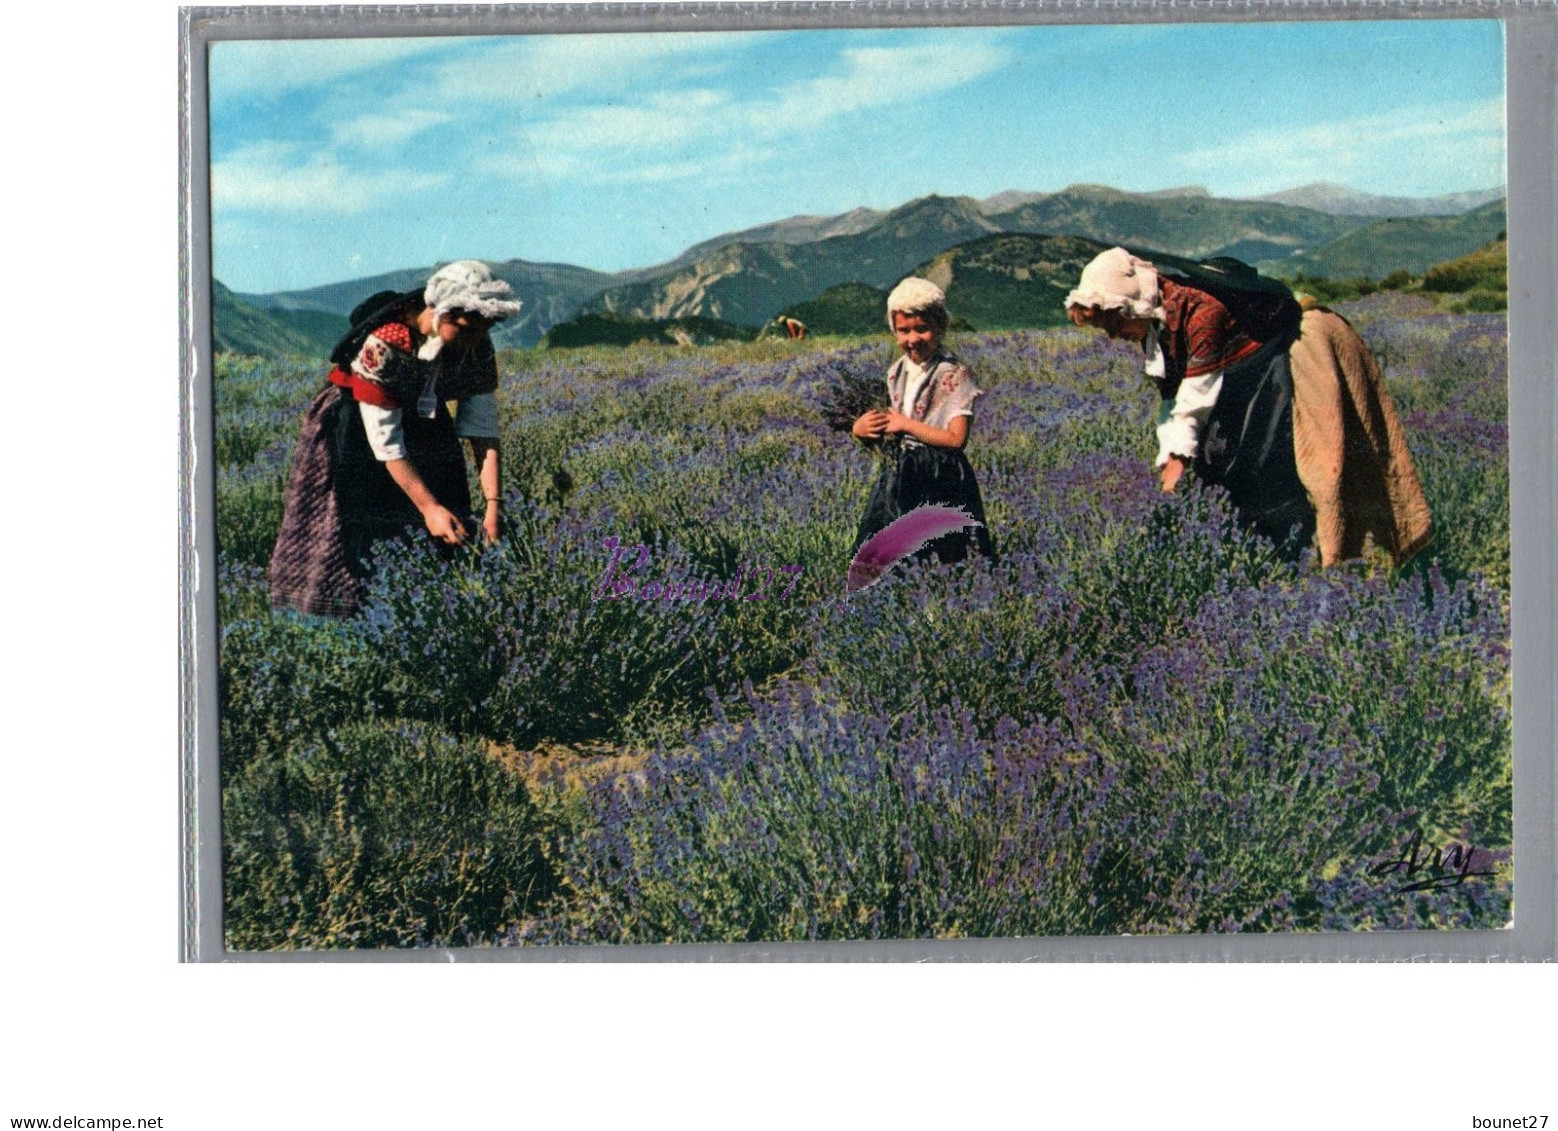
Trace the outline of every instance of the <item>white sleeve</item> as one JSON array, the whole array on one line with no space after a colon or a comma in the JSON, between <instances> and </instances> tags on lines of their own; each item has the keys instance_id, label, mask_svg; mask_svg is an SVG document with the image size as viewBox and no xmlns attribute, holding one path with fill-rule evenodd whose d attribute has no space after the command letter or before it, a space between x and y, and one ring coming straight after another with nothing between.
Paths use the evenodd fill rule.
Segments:
<instances>
[{"instance_id":1,"label":"white sleeve","mask_svg":"<svg viewBox=\"0 0 1558 1131\"><path fill-rule=\"evenodd\" d=\"M462 438L481 439L496 439L500 436L497 399L495 393L479 393L458 401L455 423L456 434Z\"/></svg>"},{"instance_id":2,"label":"white sleeve","mask_svg":"<svg viewBox=\"0 0 1558 1131\"><path fill-rule=\"evenodd\" d=\"M382 407L359 401L359 407L365 427L369 444L376 458L381 462L407 458L401 426L401 409Z\"/></svg>"},{"instance_id":3,"label":"white sleeve","mask_svg":"<svg viewBox=\"0 0 1558 1131\"><path fill-rule=\"evenodd\" d=\"M1161 401L1156 421L1156 429L1159 446L1155 466L1161 468L1172 455L1191 460L1198 454L1201 433L1219 394L1223 373L1219 370L1199 377L1183 379L1173 399Z\"/></svg>"}]
</instances>

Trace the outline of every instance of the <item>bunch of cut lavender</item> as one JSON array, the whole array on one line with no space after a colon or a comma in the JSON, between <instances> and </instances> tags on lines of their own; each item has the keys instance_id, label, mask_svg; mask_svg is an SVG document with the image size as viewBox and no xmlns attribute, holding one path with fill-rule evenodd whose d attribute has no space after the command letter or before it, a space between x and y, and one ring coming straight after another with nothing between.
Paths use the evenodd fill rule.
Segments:
<instances>
[{"instance_id":1,"label":"bunch of cut lavender","mask_svg":"<svg viewBox=\"0 0 1558 1131\"><path fill-rule=\"evenodd\" d=\"M836 363L829 365L818 375L823 385L819 410L830 431L849 432L860 415L869 411L886 411L889 406L886 384L880 373ZM899 443L898 435L889 435L880 440L864 442L867 449L880 458L889 458L895 454Z\"/></svg>"}]
</instances>

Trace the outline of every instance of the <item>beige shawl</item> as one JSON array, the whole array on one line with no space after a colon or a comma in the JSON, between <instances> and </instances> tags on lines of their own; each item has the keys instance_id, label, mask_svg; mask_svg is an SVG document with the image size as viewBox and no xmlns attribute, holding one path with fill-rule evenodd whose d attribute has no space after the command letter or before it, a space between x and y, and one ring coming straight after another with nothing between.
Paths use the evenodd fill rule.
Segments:
<instances>
[{"instance_id":1,"label":"beige shawl","mask_svg":"<svg viewBox=\"0 0 1558 1131\"><path fill-rule=\"evenodd\" d=\"M1323 565L1362 556L1367 535L1399 566L1427 544L1433 532L1428 506L1396 412L1372 353L1346 320L1321 306L1304 312L1299 339L1289 351L1294 389L1294 440L1298 472L1317 513L1317 544Z\"/></svg>"}]
</instances>

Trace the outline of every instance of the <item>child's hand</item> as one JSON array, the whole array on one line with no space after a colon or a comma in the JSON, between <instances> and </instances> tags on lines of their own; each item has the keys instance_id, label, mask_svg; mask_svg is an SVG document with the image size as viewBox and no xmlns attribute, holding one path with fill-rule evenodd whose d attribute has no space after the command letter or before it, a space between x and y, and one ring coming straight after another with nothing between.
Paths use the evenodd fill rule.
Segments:
<instances>
[{"instance_id":1,"label":"child's hand","mask_svg":"<svg viewBox=\"0 0 1558 1131\"><path fill-rule=\"evenodd\" d=\"M486 509L482 524L482 532L486 542L496 542L499 534L498 508L495 501L490 501Z\"/></svg>"},{"instance_id":2,"label":"child's hand","mask_svg":"<svg viewBox=\"0 0 1558 1131\"><path fill-rule=\"evenodd\" d=\"M858 417L852 427L852 434L856 437L862 439L880 439L887 429L889 418L889 414L874 410L870 410Z\"/></svg>"},{"instance_id":3,"label":"child's hand","mask_svg":"<svg viewBox=\"0 0 1558 1131\"><path fill-rule=\"evenodd\" d=\"M885 431L890 434L906 433L910 431L911 419L895 410L890 410L885 414Z\"/></svg>"}]
</instances>

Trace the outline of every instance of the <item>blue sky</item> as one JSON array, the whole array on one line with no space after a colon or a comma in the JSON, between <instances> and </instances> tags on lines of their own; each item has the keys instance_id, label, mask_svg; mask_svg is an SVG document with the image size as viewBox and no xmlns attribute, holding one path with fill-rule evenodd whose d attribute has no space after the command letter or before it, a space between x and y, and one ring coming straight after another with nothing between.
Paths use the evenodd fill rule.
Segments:
<instances>
[{"instance_id":1,"label":"blue sky","mask_svg":"<svg viewBox=\"0 0 1558 1131\"><path fill-rule=\"evenodd\" d=\"M213 264L218 280L244 292L297 288L462 257L564 262L610 271L662 262L703 238L796 214L835 214L858 206L889 208L929 193L985 197L1004 190L1049 191L1086 181L1139 192L1197 183L1222 196L1257 195L1324 179L1382 195L1425 196L1504 184L1503 27L1496 21L1406 21L330 40L230 41L210 47Z\"/></svg>"}]
</instances>

